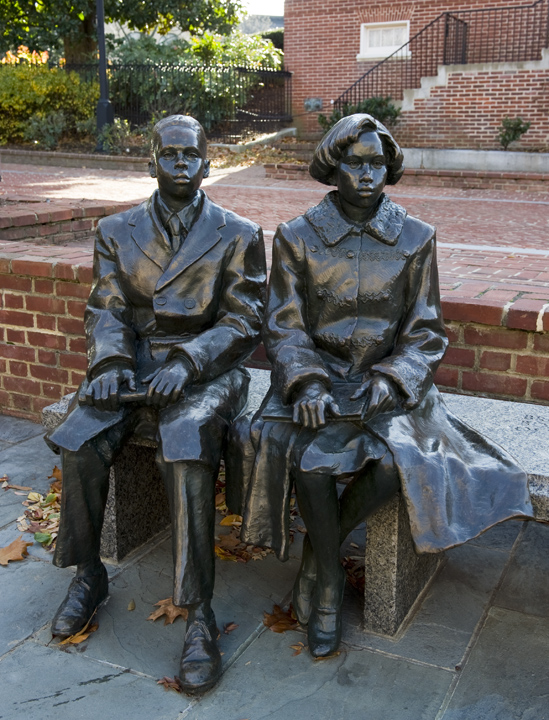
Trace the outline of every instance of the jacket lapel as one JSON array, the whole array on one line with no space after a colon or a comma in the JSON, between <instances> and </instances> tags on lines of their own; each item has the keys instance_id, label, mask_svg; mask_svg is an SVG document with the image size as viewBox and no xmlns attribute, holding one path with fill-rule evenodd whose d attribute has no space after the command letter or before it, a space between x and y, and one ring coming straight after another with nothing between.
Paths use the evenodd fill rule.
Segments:
<instances>
[{"instance_id":1,"label":"jacket lapel","mask_svg":"<svg viewBox=\"0 0 549 720\"><path fill-rule=\"evenodd\" d=\"M155 287L158 290L171 282L212 248L222 238L218 230L226 225L223 209L211 202L205 194L202 209L178 252L174 255L169 265Z\"/></svg>"},{"instance_id":2,"label":"jacket lapel","mask_svg":"<svg viewBox=\"0 0 549 720\"><path fill-rule=\"evenodd\" d=\"M154 200L156 191L148 200L137 207L128 222L131 228L131 234L133 239L143 253L164 271L169 265L172 256L171 243L156 214Z\"/></svg>"}]
</instances>

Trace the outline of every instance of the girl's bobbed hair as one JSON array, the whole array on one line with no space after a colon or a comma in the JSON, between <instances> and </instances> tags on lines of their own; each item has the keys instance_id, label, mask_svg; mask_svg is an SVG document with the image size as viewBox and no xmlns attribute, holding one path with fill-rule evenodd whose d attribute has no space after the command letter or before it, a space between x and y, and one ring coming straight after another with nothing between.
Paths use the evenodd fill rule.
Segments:
<instances>
[{"instance_id":1,"label":"girl's bobbed hair","mask_svg":"<svg viewBox=\"0 0 549 720\"><path fill-rule=\"evenodd\" d=\"M403 174L404 170L402 150L388 129L380 122L370 115L357 113L343 118L336 123L327 133L320 142L316 149L309 167L309 173L316 180L327 185L337 185L337 172L338 163L347 147L356 142L362 133L372 131L378 135L382 143L388 171L386 184L393 185L399 181Z\"/></svg>"}]
</instances>

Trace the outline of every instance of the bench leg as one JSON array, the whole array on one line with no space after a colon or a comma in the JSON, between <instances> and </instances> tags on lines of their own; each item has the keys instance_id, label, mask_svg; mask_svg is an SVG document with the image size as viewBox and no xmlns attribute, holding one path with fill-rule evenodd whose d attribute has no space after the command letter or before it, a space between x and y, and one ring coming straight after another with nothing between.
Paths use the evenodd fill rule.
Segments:
<instances>
[{"instance_id":1,"label":"bench leg","mask_svg":"<svg viewBox=\"0 0 549 720\"><path fill-rule=\"evenodd\" d=\"M395 634L421 592L436 572L444 556L444 553L417 555L413 546L407 511L401 493L399 493L368 518L365 557L365 597L364 620L366 630L391 636Z\"/></svg>"},{"instance_id":2,"label":"bench leg","mask_svg":"<svg viewBox=\"0 0 549 720\"><path fill-rule=\"evenodd\" d=\"M110 471L110 484L101 541L101 556L109 560L120 562L127 554L145 543L169 525L170 517L168 503L162 479L155 461L155 448L128 443L124 447Z\"/></svg>"}]
</instances>

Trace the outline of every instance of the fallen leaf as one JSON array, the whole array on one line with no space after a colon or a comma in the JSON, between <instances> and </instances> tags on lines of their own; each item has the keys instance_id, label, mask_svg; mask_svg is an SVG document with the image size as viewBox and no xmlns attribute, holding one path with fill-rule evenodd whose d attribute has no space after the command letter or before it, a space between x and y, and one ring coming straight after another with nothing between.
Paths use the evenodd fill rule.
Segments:
<instances>
[{"instance_id":1,"label":"fallen leaf","mask_svg":"<svg viewBox=\"0 0 549 720\"><path fill-rule=\"evenodd\" d=\"M218 545L214 546L215 555L220 559L225 560L237 562L238 558L234 555L229 552Z\"/></svg>"},{"instance_id":2,"label":"fallen leaf","mask_svg":"<svg viewBox=\"0 0 549 720\"><path fill-rule=\"evenodd\" d=\"M183 692L182 691L176 679L165 676L161 679L157 681L157 684L162 685L167 690L173 690L179 693Z\"/></svg>"},{"instance_id":3,"label":"fallen leaf","mask_svg":"<svg viewBox=\"0 0 549 720\"><path fill-rule=\"evenodd\" d=\"M220 492L222 493L218 493L215 497L215 502L216 508L217 506L225 504L225 499L226 497L225 492Z\"/></svg>"},{"instance_id":4,"label":"fallen leaf","mask_svg":"<svg viewBox=\"0 0 549 720\"><path fill-rule=\"evenodd\" d=\"M91 617L82 630L60 641L58 645L79 644L83 642L94 632L99 628L98 623L91 624L96 612L95 610Z\"/></svg>"},{"instance_id":5,"label":"fallen leaf","mask_svg":"<svg viewBox=\"0 0 549 720\"><path fill-rule=\"evenodd\" d=\"M224 625L224 631L223 629L224 634L229 634L233 631L239 627L239 625L233 622L229 622Z\"/></svg>"},{"instance_id":6,"label":"fallen leaf","mask_svg":"<svg viewBox=\"0 0 549 720\"><path fill-rule=\"evenodd\" d=\"M28 542L22 541L22 534L19 537L7 546L0 549L0 565L7 566L9 561L22 561L28 554L27 547L33 544L32 542Z\"/></svg>"},{"instance_id":7,"label":"fallen leaf","mask_svg":"<svg viewBox=\"0 0 549 720\"><path fill-rule=\"evenodd\" d=\"M129 612L130 611L134 611L136 607L135 601L132 599L129 603L127 608Z\"/></svg>"},{"instance_id":8,"label":"fallen leaf","mask_svg":"<svg viewBox=\"0 0 549 720\"><path fill-rule=\"evenodd\" d=\"M43 497L40 493L34 492L30 492L27 497L28 500L32 503L38 503L43 501Z\"/></svg>"},{"instance_id":9,"label":"fallen leaf","mask_svg":"<svg viewBox=\"0 0 549 720\"><path fill-rule=\"evenodd\" d=\"M61 482L62 480L62 473L61 469L57 466L54 466L52 473L48 478L49 479L54 479L54 481L58 481Z\"/></svg>"},{"instance_id":10,"label":"fallen leaf","mask_svg":"<svg viewBox=\"0 0 549 720\"><path fill-rule=\"evenodd\" d=\"M294 645L290 645L290 648L294 650L294 653L291 655L294 657L301 654L302 650L306 648L305 647L304 643L300 642Z\"/></svg>"},{"instance_id":11,"label":"fallen leaf","mask_svg":"<svg viewBox=\"0 0 549 720\"><path fill-rule=\"evenodd\" d=\"M231 514L223 518L219 524L222 526L240 526L242 523L242 516L235 514Z\"/></svg>"},{"instance_id":12,"label":"fallen leaf","mask_svg":"<svg viewBox=\"0 0 549 720\"><path fill-rule=\"evenodd\" d=\"M220 535L218 539L219 545L222 549L229 550L233 549L241 543L240 538L236 536L233 532L224 535Z\"/></svg>"},{"instance_id":13,"label":"fallen leaf","mask_svg":"<svg viewBox=\"0 0 549 720\"><path fill-rule=\"evenodd\" d=\"M154 606L159 608L152 612L147 619L154 621L164 616L164 625L172 624L179 616L186 620L188 616L188 612L186 608L174 606L172 601L172 597L156 602Z\"/></svg>"},{"instance_id":14,"label":"fallen leaf","mask_svg":"<svg viewBox=\"0 0 549 720\"><path fill-rule=\"evenodd\" d=\"M22 486L14 484L11 484L7 482L2 483L2 487L6 490L10 489L20 491L27 491L27 492L32 490L32 488L28 486ZM0 478L1 481L5 478ZM7 481L7 475L6 477L5 475L6 479Z\"/></svg>"},{"instance_id":15,"label":"fallen leaf","mask_svg":"<svg viewBox=\"0 0 549 720\"><path fill-rule=\"evenodd\" d=\"M264 624L272 631L278 633L283 633L289 630L293 630L297 629L299 625L291 607L285 611L279 605L274 605L272 614L270 614L264 611Z\"/></svg>"}]
</instances>

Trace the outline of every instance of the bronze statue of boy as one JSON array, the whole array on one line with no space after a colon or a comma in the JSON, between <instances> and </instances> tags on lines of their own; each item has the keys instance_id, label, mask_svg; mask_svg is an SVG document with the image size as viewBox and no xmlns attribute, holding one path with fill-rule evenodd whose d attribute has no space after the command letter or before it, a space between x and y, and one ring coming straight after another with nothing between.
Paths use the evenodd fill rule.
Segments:
<instances>
[{"instance_id":1,"label":"bronze statue of boy","mask_svg":"<svg viewBox=\"0 0 549 720\"><path fill-rule=\"evenodd\" d=\"M390 132L370 115L356 114L340 120L320 142L309 169L313 178L338 188L303 215L279 226L275 238L263 339L273 368L271 391L249 427L244 419L236 421L233 434L244 450L233 454L228 469L232 475L251 473L242 532L243 540L274 548L282 560L288 557L290 493L294 484L300 512L307 529L301 566L294 586L293 605L300 623L308 628L308 648L315 657L329 655L338 649L341 636L341 608L345 578L338 551L348 533L400 489L404 495L417 551L434 553L467 541L494 524L511 517L533 515L525 474L503 450L449 414L432 380L447 346L439 297L434 228L413 217L384 194L385 185L397 183L403 172L403 154ZM340 498L336 486L340 480L347 484Z\"/></svg>"},{"instance_id":2,"label":"bronze statue of boy","mask_svg":"<svg viewBox=\"0 0 549 720\"><path fill-rule=\"evenodd\" d=\"M188 620L179 677L182 688L189 693L205 692L219 679L221 667L216 621L210 604L214 582L215 484L227 428L246 403L249 375L239 366L258 344L263 311L266 274L262 232L258 226L212 203L199 187L209 171L204 130L194 118L178 115L163 119L153 128L150 173L159 186L148 200L134 209L103 219L98 225L94 257L94 280L85 315L88 350L88 373L64 422L50 434L49 443L62 449L63 483L61 522L53 563L58 566L77 565L76 576L53 621L52 633L63 638L80 630L107 596L107 573L100 559L100 540L109 479L109 469L124 442L132 434L152 426L158 443L157 462L165 482L171 510L174 569L173 604L188 608Z\"/></svg>"}]
</instances>

